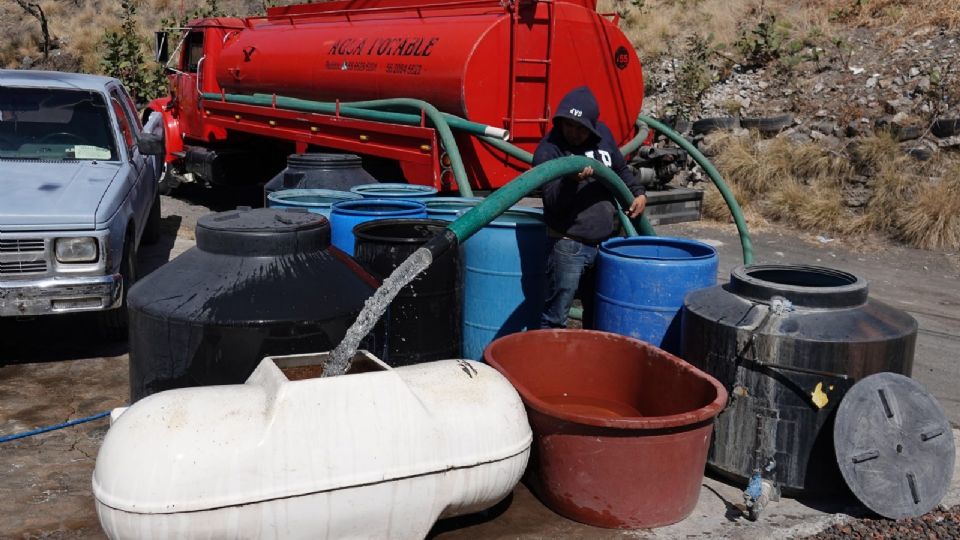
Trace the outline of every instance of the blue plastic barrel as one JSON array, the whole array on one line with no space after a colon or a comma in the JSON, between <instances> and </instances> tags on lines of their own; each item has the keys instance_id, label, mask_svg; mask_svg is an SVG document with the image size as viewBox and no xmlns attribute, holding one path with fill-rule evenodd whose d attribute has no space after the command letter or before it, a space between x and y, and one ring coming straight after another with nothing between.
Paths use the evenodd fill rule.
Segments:
<instances>
[{"instance_id":1,"label":"blue plastic barrel","mask_svg":"<svg viewBox=\"0 0 960 540\"><path fill-rule=\"evenodd\" d=\"M426 206L421 202L409 200L391 199L358 199L337 202L333 205L330 216L331 234L331 243L351 256L354 254L355 239L353 229L358 224L374 220L396 218L427 218Z\"/></svg>"},{"instance_id":2,"label":"blue plastic barrel","mask_svg":"<svg viewBox=\"0 0 960 540\"><path fill-rule=\"evenodd\" d=\"M514 207L504 213L463 243L464 276L463 358L481 360L483 351L490 342L499 337L528 329L538 329L545 296L546 229L540 209Z\"/></svg>"},{"instance_id":3,"label":"blue plastic barrel","mask_svg":"<svg viewBox=\"0 0 960 540\"><path fill-rule=\"evenodd\" d=\"M361 199L360 195L344 191L321 189L294 189L271 192L267 196L267 206L273 208L287 208L296 207L305 208L312 213L324 215L329 219L332 205L338 201Z\"/></svg>"},{"instance_id":4,"label":"blue plastic barrel","mask_svg":"<svg viewBox=\"0 0 960 540\"><path fill-rule=\"evenodd\" d=\"M458 213L466 209L470 209L484 199L478 197L435 197L423 200L427 208L428 217L432 219L441 219L449 221L453 221L458 217Z\"/></svg>"},{"instance_id":5,"label":"blue plastic barrel","mask_svg":"<svg viewBox=\"0 0 960 540\"><path fill-rule=\"evenodd\" d=\"M718 265L718 255L715 249L707 244L687 239L663 237L631 237L612 239L602 243L598 254L597 263L594 324L597 329L637 338L675 354L680 352L680 315L685 296L691 291L715 285Z\"/></svg>"},{"instance_id":6,"label":"blue plastic barrel","mask_svg":"<svg viewBox=\"0 0 960 540\"><path fill-rule=\"evenodd\" d=\"M366 198L393 199L407 199L420 200L435 197L438 190L431 186L401 183L372 183L359 185L350 188L351 192Z\"/></svg>"}]
</instances>

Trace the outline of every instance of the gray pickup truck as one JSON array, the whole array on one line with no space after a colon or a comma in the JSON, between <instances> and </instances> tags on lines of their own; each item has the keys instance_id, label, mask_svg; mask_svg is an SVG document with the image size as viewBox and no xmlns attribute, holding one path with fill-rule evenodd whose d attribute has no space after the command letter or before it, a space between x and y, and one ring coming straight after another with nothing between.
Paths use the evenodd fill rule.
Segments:
<instances>
[{"instance_id":1,"label":"gray pickup truck","mask_svg":"<svg viewBox=\"0 0 960 540\"><path fill-rule=\"evenodd\" d=\"M125 292L136 279L136 258L140 241L154 241L159 238L160 210L158 179L162 171L163 137L144 131L133 102L118 80L99 76L51 72L0 70L0 317L27 317L72 312L99 311L99 326L106 338L124 339L127 321Z\"/></svg>"}]
</instances>

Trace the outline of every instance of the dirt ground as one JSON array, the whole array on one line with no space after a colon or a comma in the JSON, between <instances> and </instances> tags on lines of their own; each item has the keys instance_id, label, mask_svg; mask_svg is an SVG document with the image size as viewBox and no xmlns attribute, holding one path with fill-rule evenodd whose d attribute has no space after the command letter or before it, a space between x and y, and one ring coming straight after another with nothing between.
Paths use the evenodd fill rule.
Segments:
<instances>
[{"instance_id":1,"label":"dirt ground","mask_svg":"<svg viewBox=\"0 0 960 540\"><path fill-rule=\"evenodd\" d=\"M938 398L954 428L960 427L960 323L960 269L956 253L920 251L883 243L853 246L770 226L753 236L758 262L823 264L860 274L870 281L871 296L912 313L920 325L913 376ZM110 344L97 340L89 317L74 316L22 321L0 320L0 437L87 416L125 405L128 395L126 343ZM757 538L789 538L815 533L837 522L868 515L860 505L845 496L811 500L784 499L770 506L759 522L747 522L740 513L741 487L706 477L695 513L679 524L652 531L612 531L590 527L559 517L544 506L521 483L507 500L487 512L438 524L431 536L438 538ZM68 428L0 444L0 538L103 538L94 507L90 480L98 450L109 424L103 419ZM212 207L221 210L250 199L250 193L235 193L236 198L212 204L207 193L201 190L164 198L164 237L160 243L141 250L140 268L148 272L193 246L192 230L197 218ZM717 247L721 254L720 280L725 280L731 268L740 263L739 245L732 227L707 224L683 224L660 228L661 234L701 239ZM950 506L960 503L960 475L955 472L951 489L942 504Z\"/></svg>"}]
</instances>

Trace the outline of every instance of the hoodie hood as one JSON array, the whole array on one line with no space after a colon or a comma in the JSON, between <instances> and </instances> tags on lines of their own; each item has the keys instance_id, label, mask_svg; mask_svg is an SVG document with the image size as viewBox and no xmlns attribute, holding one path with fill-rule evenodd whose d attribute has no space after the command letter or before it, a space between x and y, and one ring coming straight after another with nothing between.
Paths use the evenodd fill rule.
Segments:
<instances>
[{"instance_id":1,"label":"hoodie hood","mask_svg":"<svg viewBox=\"0 0 960 540\"><path fill-rule=\"evenodd\" d=\"M598 139L602 137L598 130L599 114L599 106L595 97L589 88L585 86L581 86L570 91L564 96L557 107L557 111L553 118L555 125L557 118L564 118L577 122L586 128Z\"/></svg>"}]
</instances>

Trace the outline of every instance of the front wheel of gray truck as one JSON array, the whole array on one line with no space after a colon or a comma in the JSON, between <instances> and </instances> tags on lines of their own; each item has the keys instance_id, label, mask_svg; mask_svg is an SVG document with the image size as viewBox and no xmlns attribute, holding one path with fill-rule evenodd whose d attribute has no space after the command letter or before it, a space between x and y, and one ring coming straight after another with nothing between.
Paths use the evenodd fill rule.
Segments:
<instances>
[{"instance_id":1,"label":"front wheel of gray truck","mask_svg":"<svg viewBox=\"0 0 960 540\"><path fill-rule=\"evenodd\" d=\"M128 329L127 294L137 278L135 240L131 230L126 236L120 265L123 287L120 306L116 308L98 313L98 330L102 338L112 341L122 341L127 339Z\"/></svg>"}]
</instances>

